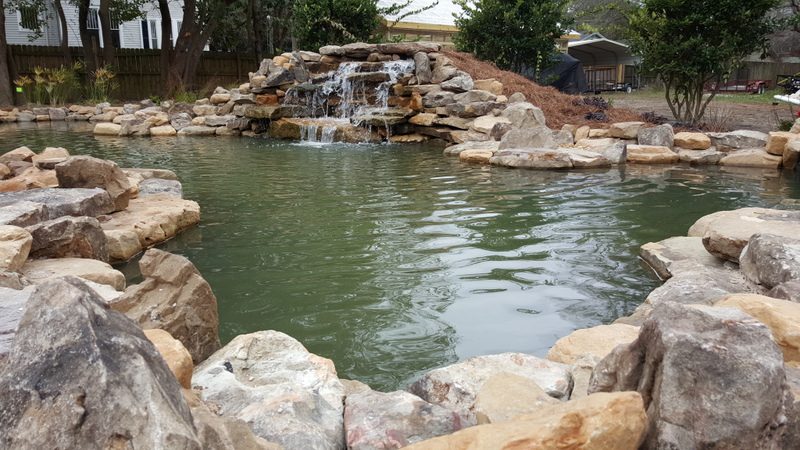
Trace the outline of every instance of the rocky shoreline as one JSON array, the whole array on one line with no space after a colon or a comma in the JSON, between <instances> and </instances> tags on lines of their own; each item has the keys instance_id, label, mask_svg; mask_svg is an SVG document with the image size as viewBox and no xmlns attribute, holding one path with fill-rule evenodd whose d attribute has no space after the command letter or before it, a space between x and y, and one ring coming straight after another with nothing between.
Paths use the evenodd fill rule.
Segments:
<instances>
[{"instance_id":1,"label":"rocky shoreline","mask_svg":"<svg viewBox=\"0 0 800 450\"><path fill-rule=\"evenodd\" d=\"M271 330L241 335L221 347L216 299L211 287L187 258L151 248L199 221L199 205L184 198L175 174L167 170L118 168L117 164L51 147L36 154L24 146L0 156L0 163L16 176L1 182L0 216L0 448L384 449L406 447L418 449L566 448L597 449L675 448L797 448L800 438L800 211L754 208L718 212L699 219L684 236L642 245L641 257L664 281L633 314L611 324L578 330L558 340L545 358L519 353L478 356L429 371L403 391L379 392L358 381L340 379L331 360L312 354L290 336ZM125 277L109 265L145 251L139 263L143 282L125 287Z\"/></svg>"}]
</instances>

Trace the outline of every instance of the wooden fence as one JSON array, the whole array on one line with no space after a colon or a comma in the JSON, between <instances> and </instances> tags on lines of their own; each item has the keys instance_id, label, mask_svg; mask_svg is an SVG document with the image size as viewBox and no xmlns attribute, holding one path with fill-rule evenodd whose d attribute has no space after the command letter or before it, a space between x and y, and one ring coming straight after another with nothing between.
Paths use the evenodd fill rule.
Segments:
<instances>
[{"instance_id":1,"label":"wooden fence","mask_svg":"<svg viewBox=\"0 0 800 450\"><path fill-rule=\"evenodd\" d=\"M113 71L117 74L116 80L119 85L113 96L120 100L141 100L153 95L160 95L162 91L161 81L160 50L132 49L116 49L116 60ZM195 85L188 88L195 90L205 90L220 86L243 83L247 81L248 72L255 71L258 67L258 62L254 56L235 53L204 52L200 60L195 78ZM30 75L35 67L58 67L64 63L64 55L59 47L23 45L11 45L10 49L13 67L12 76ZM72 60L82 60L84 56L83 47L71 47ZM102 55L99 56L102 64Z\"/></svg>"}]
</instances>

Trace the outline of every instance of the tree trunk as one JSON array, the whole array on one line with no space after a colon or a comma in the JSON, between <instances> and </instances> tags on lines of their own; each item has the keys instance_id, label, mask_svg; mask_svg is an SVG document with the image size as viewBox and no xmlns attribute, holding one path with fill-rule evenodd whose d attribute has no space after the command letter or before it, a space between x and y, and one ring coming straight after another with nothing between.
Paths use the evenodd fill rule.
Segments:
<instances>
[{"instance_id":1,"label":"tree trunk","mask_svg":"<svg viewBox=\"0 0 800 450\"><path fill-rule=\"evenodd\" d=\"M104 65L108 66L110 65L114 65L115 61L115 51L111 34L110 0L100 0L99 11L98 10L103 43L103 51Z\"/></svg>"},{"instance_id":2,"label":"tree trunk","mask_svg":"<svg viewBox=\"0 0 800 450\"><path fill-rule=\"evenodd\" d=\"M260 62L263 58L262 46L263 34L261 27L261 19L258 15L257 4L257 0L249 0L249 10L253 32L253 41L252 39L254 53L256 60Z\"/></svg>"},{"instance_id":3,"label":"tree trunk","mask_svg":"<svg viewBox=\"0 0 800 450\"><path fill-rule=\"evenodd\" d=\"M9 106L13 104L13 97L12 86L10 76L10 69L8 53L8 48L5 37L6 36L5 23L5 9L4 0L0 0L0 37L3 37L0 40L0 106Z\"/></svg>"},{"instance_id":4,"label":"tree trunk","mask_svg":"<svg viewBox=\"0 0 800 450\"><path fill-rule=\"evenodd\" d=\"M54 4L56 9L60 24L61 34L60 46L64 59L66 65L70 65L72 62L71 52L69 48L69 44L67 22L63 7L61 0L54 0Z\"/></svg>"},{"instance_id":5,"label":"tree trunk","mask_svg":"<svg viewBox=\"0 0 800 450\"><path fill-rule=\"evenodd\" d=\"M169 77L168 71L163 69L170 66L173 53L172 33L171 20L171 14L169 8L168 0L158 0L158 3L161 16L161 45L160 64L162 68L161 73L161 85L165 96L170 95L167 89Z\"/></svg>"},{"instance_id":6,"label":"tree trunk","mask_svg":"<svg viewBox=\"0 0 800 450\"><path fill-rule=\"evenodd\" d=\"M96 43L92 38L88 30L88 19L90 3L90 0L78 0L79 20L79 33L84 51L84 57L87 73L94 72L99 66Z\"/></svg>"}]
</instances>

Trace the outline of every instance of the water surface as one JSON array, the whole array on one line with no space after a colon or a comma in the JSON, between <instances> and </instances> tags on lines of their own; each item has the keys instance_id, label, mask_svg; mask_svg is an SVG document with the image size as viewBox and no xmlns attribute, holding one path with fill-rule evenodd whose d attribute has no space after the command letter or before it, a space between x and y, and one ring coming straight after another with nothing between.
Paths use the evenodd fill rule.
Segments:
<instances>
[{"instance_id":1,"label":"water surface","mask_svg":"<svg viewBox=\"0 0 800 450\"><path fill-rule=\"evenodd\" d=\"M26 130L0 127L1 152L25 144L38 152L45 146L64 146L72 152L112 159L123 165L174 169L183 182L185 196L201 203L202 223L161 247L188 256L207 279L218 297L223 343L240 334L266 329L281 330L299 339L310 351L333 359L341 377L359 379L384 390L401 387L420 372L474 355L513 350L544 356L554 341L575 329L609 322L632 311L659 282L636 258L640 244L685 233L694 220L710 212L748 206L774 207L800 197L797 180L773 171L695 169L687 166L645 167L577 172L538 172L466 165L442 156L440 148L406 145L343 145L313 146L261 139L233 138L96 138L88 134L42 128ZM120 267L136 281L135 263Z\"/></svg>"}]
</instances>

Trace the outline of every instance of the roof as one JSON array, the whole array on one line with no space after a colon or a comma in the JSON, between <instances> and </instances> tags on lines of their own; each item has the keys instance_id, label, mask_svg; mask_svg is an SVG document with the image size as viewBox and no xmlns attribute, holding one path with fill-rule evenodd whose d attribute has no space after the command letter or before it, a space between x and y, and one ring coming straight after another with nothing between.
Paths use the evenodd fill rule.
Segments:
<instances>
[{"instance_id":1,"label":"roof","mask_svg":"<svg viewBox=\"0 0 800 450\"><path fill-rule=\"evenodd\" d=\"M590 65L601 65L634 64L639 59L632 55L629 46L620 42L608 39L598 34L593 34L581 40L568 42L568 53L572 56L580 60L585 66Z\"/></svg>"},{"instance_id":2,"label":"roof","mask_svg":"<svg viewBox=\"0 0 800 450\"><path fill-rule=\"evenodd\" d=\"M403 18L402 23L408 22L422 24L436 25L455 26L453 13L457 14L462 11L461 7L457 5L451 0L439 0L438 4L432 8ZM405 12L418 10L433 3L436 0L412 0L411 3L398 14L394 15L387 15L385 18L390 21L394 21ZM396 4L399 0L378 0L378 8L384 8Z\"/></svg>"}]
</instances>

